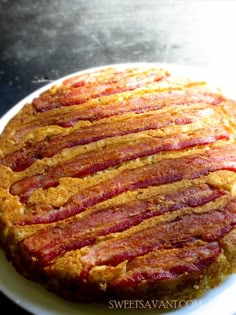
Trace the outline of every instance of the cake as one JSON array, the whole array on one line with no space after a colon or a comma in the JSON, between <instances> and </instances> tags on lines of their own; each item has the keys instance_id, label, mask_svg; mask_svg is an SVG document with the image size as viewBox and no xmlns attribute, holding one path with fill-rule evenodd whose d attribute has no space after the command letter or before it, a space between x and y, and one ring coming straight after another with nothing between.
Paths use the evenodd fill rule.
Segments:
<instances>
[{"instance_id":1,"label":"cake","mask_svg":"<svg viewBox=\"0 0 236 315\"><path fill-rule=\"evenodd\" d=\"M187 300L201 296L209 289L219 285L229 275L236 272L236 182L235 101L228 98L217 88L211 86L204 81L182 76L155 65L131 65L127 66L112 66L82 72L52 86L23 107L8 123L0 137L0 243L9 260L20 273L66 299L82 302L108 303L109 299L163 299Z\"/></svg>"}]
</instances>

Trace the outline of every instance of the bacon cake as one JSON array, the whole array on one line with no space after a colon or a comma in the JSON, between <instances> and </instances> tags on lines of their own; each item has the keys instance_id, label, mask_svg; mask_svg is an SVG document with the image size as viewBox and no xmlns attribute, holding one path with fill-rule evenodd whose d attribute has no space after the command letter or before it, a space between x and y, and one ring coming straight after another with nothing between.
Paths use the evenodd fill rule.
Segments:
<instances>
[{"instance_id":1,"label":"bacon cake","mask_svg":"<svg viewBox=\"0 0 236 315\"><path fill-rule=\"evenodd\" d=\"M135 66L107 67L81 73L53 86L27 104L7 125L0 138L0 242L8 258L19 272L25 276L44 285L50 290L67 299L90 302L106 302L110 299L188 299L200 296L209 288L219 285L226 276L236 271L236 173L235 110L236 102L225 97L218 88L211 87L204 81L181 77L157 66Z\"/></svg>"}]
</instances>

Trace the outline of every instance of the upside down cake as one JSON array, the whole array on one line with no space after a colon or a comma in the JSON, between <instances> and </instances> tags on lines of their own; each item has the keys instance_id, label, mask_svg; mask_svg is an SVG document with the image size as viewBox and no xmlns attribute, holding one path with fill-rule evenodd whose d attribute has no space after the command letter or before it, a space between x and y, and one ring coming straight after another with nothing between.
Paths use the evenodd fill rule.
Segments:
<instances>
[{"instance_id":1,"label":"upside down cake","mask_svg":"<svg viewBox=\"0 0 236 315\"><path fill-rule=\"evenodd\" d=\"M228 275L236 271L236 153L234 109L236 102L227 98L216 88L210 87L204 81L180 77L164 69L151 66L109 67L81 73L53 86L24 107L7 125L0 138L0 239L2 247L17 270L25 276L44 285L50 290L66 298L79 301L104 302L111 298L126 298L188 299L202 295L207 289L216 286Z\"/></svg>"}]
</instances>

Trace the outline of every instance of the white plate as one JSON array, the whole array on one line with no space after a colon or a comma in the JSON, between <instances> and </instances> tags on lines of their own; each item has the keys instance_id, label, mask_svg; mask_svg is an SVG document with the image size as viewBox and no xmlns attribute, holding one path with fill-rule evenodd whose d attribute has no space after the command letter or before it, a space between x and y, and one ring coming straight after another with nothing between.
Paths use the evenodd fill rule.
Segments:
<instances>
[{"instance_id":1,"label":"white plate","mask_svg":"<svg viewBox=\"0 0 236 315\"><path fill-rule=\"evenodd\" d=\"M0 290L10 299L23 308L34 314L41 315L92 315L96 313L98 315L106 315L115 314L130 315L143 314L154 315L159 314L159 310L149 310L147 304L145 309L129 309L126 303L126 310L115 309L115 302L113 301L104 306L75 303L65 301L59 297L49 292L42 286L26 279L15 271L11 264L7 261L2 250L0 250ZM236 275L232 275L225 280L220 286L207 292L202 298L191 301L183 308L178 310L174 309L165 313L169 315L185 315L189 314L196 315L206 314L223 315L236 315ZM214 73L214 69L201 70L195 68L189 67L165 64L152 64L155 66L160 66L169 70L173 73L182 76L188 76L195 79L205 79L221 87L228 96L236 99L236 89L232 84L234 81L228 73ZM43 87L24 99L15 106L5 115L0 120L0 133L8 122L26 103L30 102L41 93L49 88L54 84L58 84L67 78L87 71L89 70L84 70L62 78ZM151 64L135 63L137 64L114 65L119 68L136 65L137 66L150 66ZM93 68L88 71L92 71L100 68ZM174 301L171 302L174 307Z\"/></svg>"}]
</instances>

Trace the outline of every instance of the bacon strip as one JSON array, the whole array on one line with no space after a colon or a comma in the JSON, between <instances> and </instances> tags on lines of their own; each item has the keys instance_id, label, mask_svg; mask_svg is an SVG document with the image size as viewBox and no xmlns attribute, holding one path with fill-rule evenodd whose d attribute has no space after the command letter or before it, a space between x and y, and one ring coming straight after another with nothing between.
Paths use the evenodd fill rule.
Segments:
<instances>
[{"instance_id":1,"label":"bacon strip","mask_svg":"<svg viewBox=\"0 0 236 315\"><path fill-rule=\"evenodd\" d=\"M157 76L155 81L159 81L158 77L162 78L169 77L170 73L166 70L160 69L162 68L157 69L153 68L148 70L136 68L130 69L126 69L124 73L124 71L112 68L96 72L91 75L90 73L83 75L83 79L81 82L80 76L69 79L64 81L62 85L67 87L69 86L75 88L82 86L86 84L92 86L95 84L100 84L102 83L115 85L121 83L123 83L119 85L126 84L131 87L137 84L137 81L143 82L147 77ZM85 77L87 74L87 78Z\"/></svg>"},{"instance_id":2,"label":"bacon strip","mask_svg":"<svg viewBox=\"0 0 236 315\"><path fill-rule=\"evenodd\" d=\"M94 243L98 236L125 230L141 222L146 219L163 214L162 213L175 211L185 207L196 207L209 202L225 194L226 192L215 189L205 184L196 186L186 188L164 195L160 195L150 199L144 200L137 200L121 205L102 209L89 214L81 219L77 219L62 226L58 227L51 227L41 230L24 241L24 248L33 255L36 256L41 265L48 265L52 260L66 251L83 247Z\"/></svg>"},{"instance_id":3,"label":"bacon strip","mask_svg":"<svg viewBox=\"0 0 236 315\"><path fill-rule=\"evenodd\" d=\"M134 169L124 171L113 178L86 189L71 197L63 207L59 208L54 208L50 205L38 205L28 210L16 224L22 225L54 222L55 221L64 219L79 213L90 207L98 203L111 198L129 190L133 190L150 186L175 182L182 179L192 179L206 175L210 172L223 169L236 171L236 145L225 145L207 151L202 156L199 154L193 154L173 159L164 159L152 164L147 165Z\"/></svg>"},{"instance_id":4,"label":"bacon strip","mask_svg":"<svg viewBox=\"0 0 236 315\"><path fill-rule=\"evenodd\" d=\"M29 132L37 128L52 125L57 125L66 128L74 126L77 122L81 120L96 121L105 118L119 115L127 113L141 113L161 109L167 106L186 106L200 103L205 104L206 108L210 105L216 105L222 102L223 100L222 96L196 91L192 90L191 94L187 91L162 92L162 93L145 94L130 96L126 101L121 101L118 99L111 99L105 103L97 104L92 104L88 106L79 108L68 113L59 113L42 117L38 116L36 119L24 124L17 131L15 137L19 139Z\"/></svg>"},{"instance_id":5,"label":"bacon strip","mask_svg":"<svg viewBox=\"0 0 236 315\"><path fill-rule=\"evenodd\" d=\"M99 171L116 166L124 162L158 153L163 151L178 150L188 148L197 145L212 143L220 139L228 139L228 133L222 128L210 128L208 129L202 129L191 134L179 134L163 138L149 138L132 143L119 144L119 146L109 147L105 148L99 152L95 151L83 154L76 158L49 168L45 174L25 178L15 183L11 186L10 191L13 195L17 195L21 196L21 201L25 201L31 195L33 191L39 188L45 188L54 187L59 184L59 179L63 177L81 177L93 174Z\"/></svg>"},{"instance_id":6,"label":"bacon strip","mask_svg":"<svg viewBox=\"0 0 236 315\"><path fill-rule=\"evenodd\" d=\"M114 266L125 260L144 255L154 250L181 247L198 239L208 242L217 241L230 231L236 223L236 203L233 199L224 209L215 209L211 211L203 213L193 213L182 216L172 221L162 222L128 236L116 239L101 241L90 248L88 253L80 258L84 266L85 273L95 266L102 265L110 265ZM234 212L231 212L231 203L234 205Z\"/></svg>"},{"instance_id":7,"label":"bacon strip","mask_svg":"<svg viewBox=\"0 0 236 315\"><path fill-rule=\"evenodd\" d=\"M40 96L33 101L33 106L38 112L42 112L57 108L64 106L68 106L77 104L81 104L92 98L96 98L107 95L111 95L119 93L133 90L152 82L159 81L169 75L166 71L160 69L159 71L149 71L133 72L129 73L123 72L117 73L113 76L107 80L96 80L91 82L87 81L86 85L79 83L74 83L72 89L66 90L61 89L55 96L45 95ZM59 95L61 91L62 95Z\"/></svg>"},{"instance_id":8,"label":"bacon strip","mask_svg":"<svg viewBox=\"0 0 236 315\"><path fill-rule=\"evenodd\" d=\"M111 80L111 78L115 78L113 77L121 74L121 73L125 73L121 71L112 67L111 68L101 69L96 70L91 72L88 72L70 77L62 82L62 86L67 88L70 87L82 86L88 83L97 82L104 82L104 80ZM138 68L134 68L131 70L127 69L127 73L138 71Z\"/></svg>"},{"instance_id":9,"label":"bacon strip","mask_svg":"<svg viewBox=\"0 0 236 315\"><path fill-rule=\"evenodd\" d=\"M143 280L154 281L174 279L182 275L200 271L205 269L217 259L221 251L218 242L213 242L200 246L191 246L169 250L156 250L140 257L135 258L127 263L127 272L114 280L111 284L112 287L124 287L129 286L136 287Z\"/></svg>"},{"instance_id":10,"label":"bacon strip","mask_svg":"<svg viewBox=\"0 0 236 315\"><path fill-rule=\"evenodd\" d=\"M35 160L53 156L59 153L65 148L70 148L79 145L87 144L111 137L121 136L146 130L150 130L159 129L171 124L182 125L191 123L200 117L206 115L205 110L198 110L186 111L182 110L180 114L176 112L165 114L154 113L147 116L139 116L133 117L124 121L115 121L81 128L65 136L57 135L33 145L27 145L21 149L7 155L0 160L0 163L11 168L15 171L22 171L31 165Z\"/></svg>"}]
</instances>

